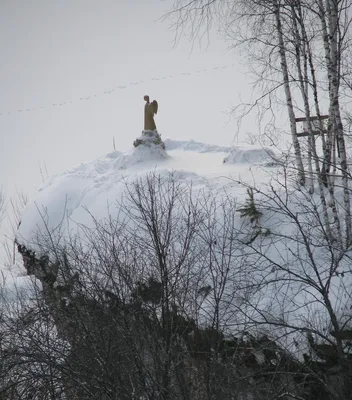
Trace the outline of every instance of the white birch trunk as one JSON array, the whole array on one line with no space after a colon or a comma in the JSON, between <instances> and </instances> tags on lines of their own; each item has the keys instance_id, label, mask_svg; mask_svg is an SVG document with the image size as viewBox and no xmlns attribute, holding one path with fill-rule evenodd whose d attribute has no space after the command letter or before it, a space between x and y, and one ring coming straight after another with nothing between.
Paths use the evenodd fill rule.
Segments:
<instances>
[{"instance_id":1,"label":"white birch trunk","mask_svg":"<svg viewBox=\"0 0 352 400\"><path fill-rule=\"evenodd\" d=\"M324 125L320 117L322 115L320 110L318 92L318 87L314 63L314 58L309 39L305 28L305 24L302 24L301 27L303 42L305 45L306 53L308 62L311 81L311 87L313 95L313 101L316 115L319 119L319 129L321 133L322 146L323 150L323 160L321 169L322 177L325 186L329 186L327 181L331 165L331 142L329 148L325 139ZM299 7L299 18L303 21L303 15L301 7Z\"/></svg>"},{"instance_id":2,"label":"white birch trunk","mask_svg":"<svg viewBox=\"0 0 352 400\"><path fill-rule=\"evenodd\" d=\"M336 142L332 134L332 130L328 128L327 139L326 141L323 132L324 127L321 119L319 122L319 129L321 130L321 134L323 150L323 154L322 177L324 183L328 189L329 195L329 206L331 209L333 216L333 225L336 231L336 236L342 244L342 235L340 219L338 213L338 208L336 204L334 178L336 174L336 151L335 147ZM313 93L314 103L316 114L319 118L322 115L320 109L318 94L316 74L315 75L314 59L308 38L305 30L302 29L303 35L307 48L308 60L310 68L310 72L312 83L311 85ZM332 175L330 175L332 166L333 166Z\"/></svg>"},{"instance_id":3,"label":"white birch trunk","mask_svg":"<svg viewBox=\"0 0 352 400\"><path fill-rule=\"evenodd\" d=\"M323 217L326 233L331 241L333 238L328 213L328 209L325 197L324 185L320 168L318 155L316 151L312 125L310 117L309 95L307 83L309 78L308 75L308 68L306 42L302 39L306 36L304 32L304 24L302 12L300 5L291 6L291 14L293 26L295 45L296 66L297 68L299 85L302 97L308 130L308 158L314 161L315 172L317 179L319 191L319 195L322 206ZM313 179L312 165L310 163L309 179ZM303 71L302 68L302 57L303 59ZM297 23L297 22L299 22L300 30ZM313 194L313 190L309 191Z\"/></svg>"},{"instance_id":4,"label":"white birch trunk","mask_svg":"<svg viewBox=\"0 0 352 400\"><path fill-rule=\"evenodd\" d=\"M274 7L274 11L276 19L276 28L278 36L279 44L279 53L281 65L281 69L283 76L285 96L286 96L286 102L288 110L292 140L293 144L296 162L296 167L298 171L298 180L301 185L305 185L305 173L302 159L301 150L297 135L297 131L294 112L289 80L289 76L286 56L286 52L284 44L283 32L281 20L280 10L280 6L277 0L274 0L273 3Z\"/></svg>"},{"instance_id":5,"label":"white birch trunk","mask_svg":"<svg viewBox=\"0 0 352 400\"><path fill-rule=\"evenodd\" d=\"M323 36L329 86L330 115L333 131L332 136L336 135L336 144L339 154L342 177L342 183L344 194L345 228L345 244L348 246L351 242L351 218L349 181L346 150L339 101L339 72L338 35L339 28L338 11L338 4L336 1L326 0L326 7L324 8L323 0L319 0L320 16L323 32ZM325 18L327 18L327 24Z\"/></svg>"},{"instance_id":6,"label":"white birch trunk","mask_svg":"<svg viewBox=\"0 0 352 400\"><path fill-rule=\"evenodd\" d=\"M324 133L322 132L324 128L322 120L319 120L319 128L321 132L323 147L323 163L321 173L322 171L322 180L328 189L329 195L329 206L331 209L333 216L333 225L336 231L336 235L340 243L342 243L342 234L340 220L338 213L338 210L335 197L335 183L334 178L336 174L336 153L335 144L336 142L332 136L332 132L330 132L330 139L328 144L324 138ZM310 68L310 72L312 80L313 94L316 114L319 118L321 114L319 103L316 78L312 54L309 46L309 42L306 40L307 45ZM331 163L333 166L332 175L330 175L331 171Z\"/></svg>"}]
</instances>

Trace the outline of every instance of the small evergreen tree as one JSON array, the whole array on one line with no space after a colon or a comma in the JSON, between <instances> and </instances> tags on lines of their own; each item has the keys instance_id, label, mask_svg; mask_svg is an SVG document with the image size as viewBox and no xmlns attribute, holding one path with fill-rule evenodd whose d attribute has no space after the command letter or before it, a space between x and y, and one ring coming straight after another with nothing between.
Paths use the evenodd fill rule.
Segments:
<instances>
[{"instance_id":1,"label":"small evergreen tree","mask_svg":"<svg viewBox=\"0 0 352 400\"><path fill-rule=\"evenodd\" d=\"M244 206L238 209L241 215L239 216L242 218L248 217L249 218L251 223L255 223L255 225L258 225L260 217L262 216L262 213L258 210L254 200L254 196L253 189L251 188L247 188L247 191L248 197Z\"/></svg>"}]
</instances>

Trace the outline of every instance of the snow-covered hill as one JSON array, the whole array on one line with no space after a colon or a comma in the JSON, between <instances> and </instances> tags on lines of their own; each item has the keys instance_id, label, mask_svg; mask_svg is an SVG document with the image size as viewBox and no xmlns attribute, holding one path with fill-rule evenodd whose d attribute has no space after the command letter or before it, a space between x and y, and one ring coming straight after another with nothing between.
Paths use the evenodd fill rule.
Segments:
<instances>
[{"instance_id":1,"label":"snow-covered hill","mask_svg":"<svg viewBox=\"0 0 352 400\"><path fill-rule=\"evenodd\" d=\"M309 198L304 191L298 190L274 161L278 158L272 150L251 146L231 149L194 142L181 142L165 140L166 152L158 146L140 146L126 153L115 151L92 162L79 165L48 180L39 190L35 200L26 207L17 236L17 241L37 251L37 234L48 234L62 241L78 232L80 227L94 228L95 221L120 216L119 204L123 199L129 184L152 173L164 178L174 175L179 184L192 188L192 195L195 199L201 194L205 199L208 193L214 198L233 199L240 209L248 198L247 185L254 186L262 193L256 193L256 201L262 214L260 227L241 218L239 212L234 212L233 230L237 237L231 260L232 276L231 285L223 289L224 296L237 308L227 317L227 323L232 326L247 324L258 320L276 326L276 335L284 346L304 346L305 339L297 334L299 328L328 332L331 328L330 320L319 290L310 279L318 273L322 285L329 281L329 292L331 304L341 321L348 321L352 302L348 289L349 277L339 275L329 276L329 265L333 262L329 250L322 245L325 239L319 237L316 219L320 215L313 212L320 207L318 197ZM222 208L216 206L214 217L219 229L223 229L227 217ZM223 241L222 253L218 249L211 257L223 257L226 252L228 238L217 238ZM349 263L349 253L339 260L342 271ZM204 304L208 302L208 310L214 305L209 297Z\"/></svg>"},{"instance_id":2,"label":"snow-covered hill","mask_svg":"<svg viewBox=\"0 0 352 400\"><path fill-rule=\"evenodd\" d=\"M28 205L24 213L18 235L19 240L23 243L30 243L37 231L42 232L47 229L54 230L60 225L64 231L73 227L75 223L89 225L90 218L87 210L98 219L107 217L108 205L115 204L121 197L124 191L126 183L155 170L158 174L166 175L172 171L178 171L180 182L191 185L198 190L204 189L230 193L235 197L243 200L246 192L244 188L234 181L242 180L250 184L262 185L269 181L271 175L277 171L263 166L263 159L265 154L275 155L270 149L263 149L257 146L250 146L246 148L234 149L190 141L165 140L166 152L156 146L149 147L141 146L124 153L117 151L108 154L92 162L82 164L50 179L40 188L34 202ZM225 159L230 161L224 163Z\"/></svg>"}]
</instances>

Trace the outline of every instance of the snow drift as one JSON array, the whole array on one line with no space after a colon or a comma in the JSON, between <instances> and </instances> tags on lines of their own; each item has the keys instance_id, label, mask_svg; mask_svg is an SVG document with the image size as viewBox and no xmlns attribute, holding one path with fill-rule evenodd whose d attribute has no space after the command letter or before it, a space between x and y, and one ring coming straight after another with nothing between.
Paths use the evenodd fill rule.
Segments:
<instances>
[{"instance_id":1,"label":"snow drift","mask_svg":"<svg viewBox=\"0 0 352 400\"><path fill-rule=\"evenodd\" d=\"M268 165L277 163L278 156L275 154L273 150L267 147L260 147L252 146L250 147L238 147L231 149L230 153L224 158L224 163L230 163L235 164L239 163L260 164Z\"/></svg>"},{"instance_id":2,"label":"snow drift","mask_svg":"<svg viewBox=\"0 0 352 400\"><path fill-rule=\"evenodd\" d=\"M173 171L179 171L178 179L183 183L189 185L198 190L211 190L219 192L229 192L243 201L246 194L245 189L234 180L243 180L261 185L270 180L270 174L265 169L257 168L255 175L255 183L253 179L253 171L250 164L235 167L221 163L229 148L213 146L191 141L190 142L165 140L167 152L159 145L152 144L148 146L141 145L125 153L114 151L92 162L81 164L64 173L54 176L41 186L34 201L28 205L23 215L20 228L17 236L19 241L24 244L33 243L35 237L38 232L54 231L60 226L63 234L73 228L75 224L87 224L89 218L87 210L98 219L106 218L109 205L115 204L123 195L126 183L146 174L151 171L155 171L164 176ZM263 155L255 150L250 159L260 164ZM246 153L250 154L250 148Z\"/></svg>"}]
</instances>

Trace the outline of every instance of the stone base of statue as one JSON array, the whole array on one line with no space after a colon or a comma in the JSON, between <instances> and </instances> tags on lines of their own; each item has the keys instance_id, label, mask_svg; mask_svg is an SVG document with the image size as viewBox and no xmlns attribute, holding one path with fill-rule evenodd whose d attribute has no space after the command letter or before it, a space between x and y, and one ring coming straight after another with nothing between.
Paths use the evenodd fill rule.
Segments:
<instances>
[{"instance_id":1,"label":"stone base of statue","mask_svg":"<svg viewBox=\"0 0 352 400\"><path fill-rule=\"evenodd\" d=\"M133 143L134 147L137 147L143 145L149 147L152 145L160 145L160 146L164 151L165 149L165 145L161 138L160 134L155 130L154 131L150 130L143 130L141 136L136 139Z\"/></svg>"}]
</instances>

